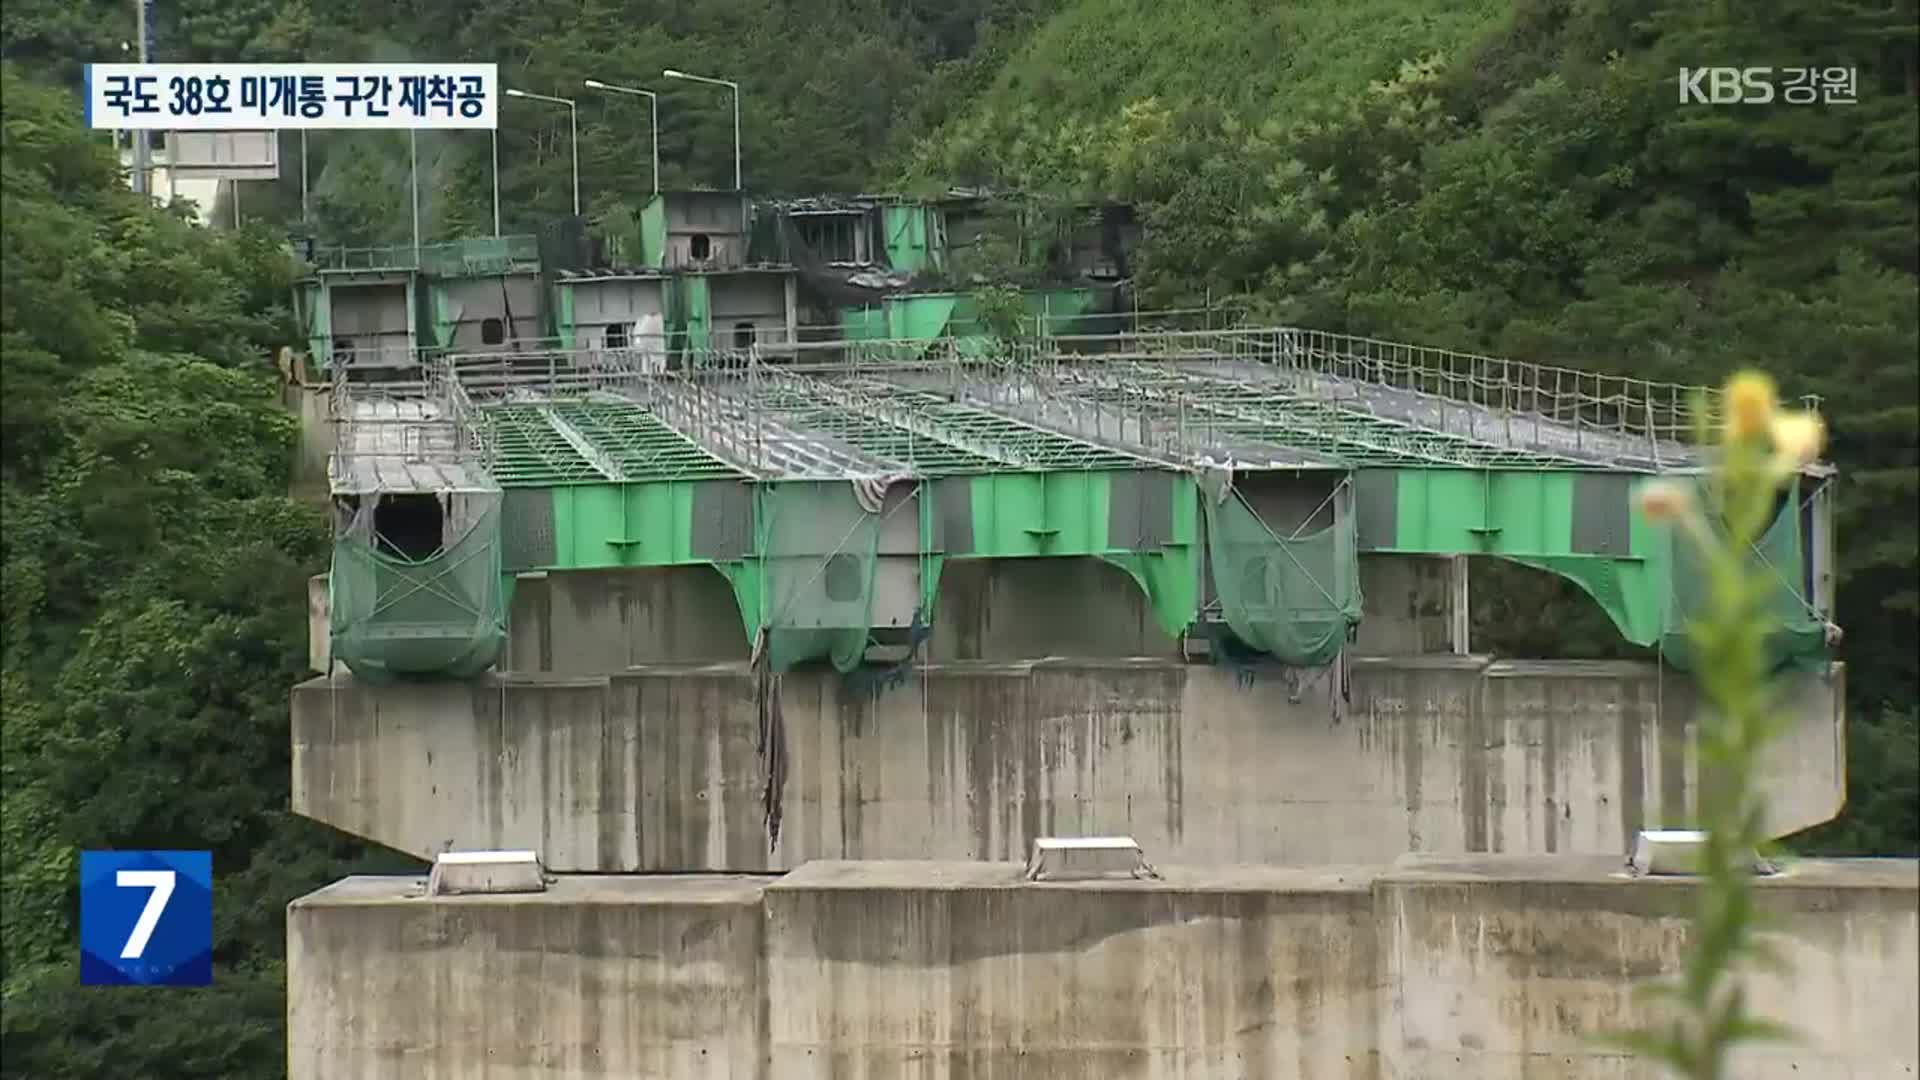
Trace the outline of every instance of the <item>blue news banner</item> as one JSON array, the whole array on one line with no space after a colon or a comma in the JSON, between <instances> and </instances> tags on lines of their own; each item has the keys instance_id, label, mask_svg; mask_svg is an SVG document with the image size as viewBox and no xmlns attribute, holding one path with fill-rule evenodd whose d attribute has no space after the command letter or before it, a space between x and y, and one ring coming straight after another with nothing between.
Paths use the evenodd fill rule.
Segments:
<instances>
[{"instance_id":1,"label":"blue news banner","mask_svg":"<svg viewBox=\"0 0 1920 1080\"><path fill-rule=\"evenodd\" d=\"M82 851L80 872L81 898L80 928L82 984L90 985L208 986L212 980L212 869L209 851Z\"/></svg>"}]
</instances>

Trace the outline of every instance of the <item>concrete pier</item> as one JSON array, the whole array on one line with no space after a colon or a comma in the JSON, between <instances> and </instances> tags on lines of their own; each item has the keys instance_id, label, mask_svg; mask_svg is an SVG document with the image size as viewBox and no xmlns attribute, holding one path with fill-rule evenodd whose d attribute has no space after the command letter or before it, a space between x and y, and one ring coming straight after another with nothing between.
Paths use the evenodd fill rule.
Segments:
<instances>
[{"instance_id":1,"label":"concrete pier","mask_svg":"<svg viewBox=\"0 0 1920 1080\"><path fill-rule=\"evenodd\" d=\"M768 762L756 750L761 723L754 678L743 664L643 667L612 676L488 676L470 683L368 686L343 675L301 683L292 696L294 810L422 858L451 849L534 848L560 872L773 871L824 858L1020 860L1033 836L1127 833L1170 862L1292 864L1389 861L1405 852L1624 854L1637 828L1685 825L1699 777L1690 742L1699 707L1688 682L1647 665L1426 656L1363 659L1311 678L1158 660L940 664L920 668L878 695L854 691L835 673L790 673L777 691L786 769L780 840L769 843L762 800ZM1791 725L1771 751L1766 777L1778 836L1831 819L1844 794L1843 670L1838 666L1797 683Z\"/></svg>"},{"instance_id":2,"label":"concrete pier","mask_svg":"<svg viewBox=\"0 0 1920 1080\"><path fill-rule=\"evenodd\" d=\"M450 1078L952 1078L1267 1077L1470 1080L1548 1076L1580 1080L1648 1075L1593 1037L1651 1020L1633 986L1680 969L1695 886L1685 879L1631 879L1607 856L1407 856L1391 866L1160 868L1162 881L1025 882L1017 865L994 862L812 863L784 877L559 877L544 894L427 898L419 878L351 878L295 902L288 913L290 1073L293 1080ZM1796 863L1758 884L1759 902L1792 973L1754 981L1754 1008L1797 1028L1798 1042L1749 1050L1729 1075L1768 1080L1913 1076L1920 1065L1920 865L1908 859Z\"/></svg>"}]
</instances>

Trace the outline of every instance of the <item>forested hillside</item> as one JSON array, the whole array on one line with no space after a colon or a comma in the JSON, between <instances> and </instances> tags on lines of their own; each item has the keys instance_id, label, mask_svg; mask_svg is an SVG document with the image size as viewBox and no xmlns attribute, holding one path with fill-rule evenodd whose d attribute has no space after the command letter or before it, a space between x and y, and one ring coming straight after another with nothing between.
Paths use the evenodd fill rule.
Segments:
<instances>
[{"instance_id":1,"label":"forested hillside","mask_svg":"<svg viewBox=\"0 0 1920 1080\"><path fill-rule=\"evenodd\" d=\"M506 84L580 98L582 195L590 213L636 204L650 189L645 101L592 97L581 78L659 87L664 185L722 184L731 176L731 115L725 90L660 81L663 66L741 79L747 186L775 193L955 182L1134 201L1149 229L1136 270L1145 305L1233 301L1256 317L1690 383L1712 383L1738 364L1765 367L1790 394L1822 394L1841 471L1842 608L1852 710L1850 811L1801 846L1851 852L1920 853L1920 668L1913 645L1920 595L1920 89L1915 0L1720 5L1662 0L1309 0L1168 5L1135 0L619 0L323 5L308 0L176 0L158 7L159 59L466 59L499 61ZM4 560L4 1010L4 1076L263 1077L283 1075L282 922L285 902L374 855L288 813L287 688L304 670L304 577L325 565L325 523L285 496L293 428L273 397L271 352L290 340L279 239L298 213L297 138L285 139L286 179L245 199L251 229L211 233L140 205L119 183L110 149L78 127L78 64L117 58L133 27L127 3L16 0L1 6L5 296L0 302L0 554ZM191 843L214 849L220 879L216 986L161 996L82 992L73 953L78 848ZM336 243L404 239L406 139L318 132L312 138L316 231ZM1513 595L1484 621L1486 642L1511 653L1606 655L1618 641L1592 604L1552 581L1514 572ZM527 228L568 207L565 110L515 103L502 111L502 186L508 229ZM1725 63L1856 68L1858 103L1737 108L1679 104L1678 67ZM457 133L421 137L428 240L489 226L488 139Z\"/></svg>"},{"instance_id":2,"label":"forested hillside","mask_svg":"<svg viewBox=\"0 0 1920 1080\"><path fill-rule=\"evenodd\" d=\"M283 296L289 270L270 234L218 235L147 208L123 186L112 152L82 130L68 93L27 84L8 69L1 84L4 291L0 291L0 562L4 575L4 686L0 688L0 843L4 844L2 1072L16 1077L263 1077L283 1075L283 905L347 867L358 846L288 812L287 688L304 670L304 578L325 562L326 527L320 513L286 498L295 425L279 407L267 350L287 338ZM75 882L80 848L210 847L221 884L216 903L217 983L167 996L103 993L78 986Z\"/></svg>"},{"instance_id":3,"label":"forested hillside","mask_svg":"<svg viewBox=\"0 0 1920 1080\"><path fill-rule=\"evenodd\" d=\"M1850 815L1805 842L1848 849L1920 849L1915 628L1920 612L1920 284L1920 62L1914 0L1718 5L1639 0L1528 0L1448 6L1328 0L1208 5L1211 21L1128 0L1079 0L1041 27L969 105L910 151L904 174L1122 199L1142 208L1151 240L1135 265L1147 306L1237 298L1258 318L1691 384L1716 383L1737 366L1756 365L1778 376L1786 393L1822 396L1840 469L1841 616L1853 712ZM1601 655L1617 647L1591 606L1565 584L1508 570L1512 594L1481 623L1487 643L1508 654ZM1678 68L1732 62L1745 66L1855 68L1857 103L1718 108L1678 103Z\"/></svg>"},{"instance_id":4,"label":"forested hillside","mask_svg":"<svg viewBox=\"0 0 1920 1080\"><path fill-rule=\"evenodd\" d=\"M582 203L589 212L643 200L652 189L647 102L584 89L584 78L659 90L661 183L665 188L730 185L733 165L732 102L727 89L660 78L669 66L742 82L743 175L756 192L793 193L859 189L900 145L941 118L956 98L943 90L977 52L987 57L1058 0L577 0L532 4L511 0L436 0L408 5L371 0L342 7L309 0L175 0L155 7L155 59L186 62L219 59L260 62L470 59L499 63L503 85L578 100ZM406 135L318 132L309 138L314 213L323 235L345 242L404 242L409 236ZM133 7L122 0L11 0L0 13L5 57L73 84L85 59L120 59L122 42L133 39ZM570 144L564 107L509 100L500 113L502 206L506 229L526 230L570 208ZM481 132L425 133L420 136L423 232L429 240L491 228L490 142ZM282 137L283 180L271 194L251 184L244 198L247 214L297 217L299 140L290 133Z\"/></svg>"}]
</instances>

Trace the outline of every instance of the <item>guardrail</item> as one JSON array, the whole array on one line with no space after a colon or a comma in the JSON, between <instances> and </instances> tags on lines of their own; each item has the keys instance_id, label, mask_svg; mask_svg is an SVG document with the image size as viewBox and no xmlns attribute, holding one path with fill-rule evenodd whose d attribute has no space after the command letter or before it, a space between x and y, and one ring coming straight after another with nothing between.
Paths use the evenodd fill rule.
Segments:
<instances>
[{"instance_id":1,"label":"guardrail","mask_svg":"<svg viewBox=\"0 0 1920 1080\"><path fill-rule=\"evenodd\" d=\"M322 248L316 249L306 263L312 270L335 272L411 271L417 270L450 276L504 272L520 268L537 267L540 257L537 237L529 235L509 235L423 245L392 245Z\"/></svg>"}]
</instances>

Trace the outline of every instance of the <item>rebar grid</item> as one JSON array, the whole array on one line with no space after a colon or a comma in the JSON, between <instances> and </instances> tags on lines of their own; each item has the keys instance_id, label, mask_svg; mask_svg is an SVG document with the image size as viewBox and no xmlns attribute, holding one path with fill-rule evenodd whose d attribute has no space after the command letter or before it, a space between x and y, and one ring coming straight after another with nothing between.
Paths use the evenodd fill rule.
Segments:
<instances>
[{"instance_id":1,"label":"rebar grid","mask_svg":"<svg viewBox=\"0 0 1920 1080\"><path fill-rule=\"evenodd\" d=\"M1653 470L1692 460L1678 438L1689 429L1689 401L1715 392L1293 328L1240 328L1024 338L814 342L765 348L682 351L664 371L623 352L573 350L433 356L420 384L351 384L337 371L335 403L345 454L359 450L352 434L374 420L348 404L372 396L434 404L404 424L442 424L451 436L416 435L400 452L457 460L510 485L738 476L819 478L891 471L941 475L1017 470L1178 467L1227 458L1247 465Z\"/></svg>"},{"instance_id":2,"label":"rebar grid","mask_svg":"<svg viewBox=\"0 0 1920 1080\"><path fill-rule=\"evenodd\" d=\"M898 413L927 434L953 444L968 446L1010 468L1041 471L1062 471L1167 467L1168 462L1033 422L1008 412L1021 387L1017 379L977 378L980 371L999 373L996 366L975 365L972 372L956 379L957 389L943 392L876 378L855 376L833 385L866 395L883 414Z\"/></svg>"},{"instance_id":3,"label":"rebar grid","mask_svg":"<svg viewBox=\"0 0 1920 1080\"><path fill-rule=\"evenodd\" d=\"M1718 389L1630 378L1309 329L1241 327L1226 329L1136 331L1116 334L1036 335L1005 342L985 337L946 337L930 340L842 340L760 345L748 350L677 349L682 371L781 363L798 374L854 373L877 367L964 365L990 359L1013 364L1128 360L1161 362L1181 359L1253 362L1284 374L1304 396L1344 398L1366 393L1383 397L1436 426L1485 441L1502 441L1507 430L1563 428L1545 441L1584 444L1588 435L1609 437L1594 445L1613 448L1637 442L1638 449L1617 455L1656 460L1691 439L1693 401L1718 402ZM549 350L541 353L565 367L631 370L619 353ZM1819 398L1809 396L1801 404L1818 408Z\"/></svg>"},{"instance_id":4,"label":"rebar grid","mask_svg":"<svg viewBox=\"0 0 1920 1080\"><path fill-rule=\"evenodd\" d=\"M1302 396L1283 383L1250 380L1245 373L1220 366L1116 361L1094 370L1061 370L1053 375L1060 393L1147 412L1157 433L1174 432L1173 442L1191 454L1229 453L1237 442L1301 451L1355 466L1590 469L1604 466L1599 462L1492 443L1375 414L1364 399L1334 401Z\"/></svg>"},{"instance_id":5,"label":"rebar grid","mask_svg":"<svg viewBox=\"0 0 1920 1080\"><path fill-rule=\"evenodd\" d=\"M1012 462L992 457L957 442L940 438L898 403L870 398L857 387L837 386L820 377L775 375L759 386L756 402L766 413L788 429L819 433L890 466L891 470L930 476L993 472L1016 467Z\"/></svg>"}]
</instances>

